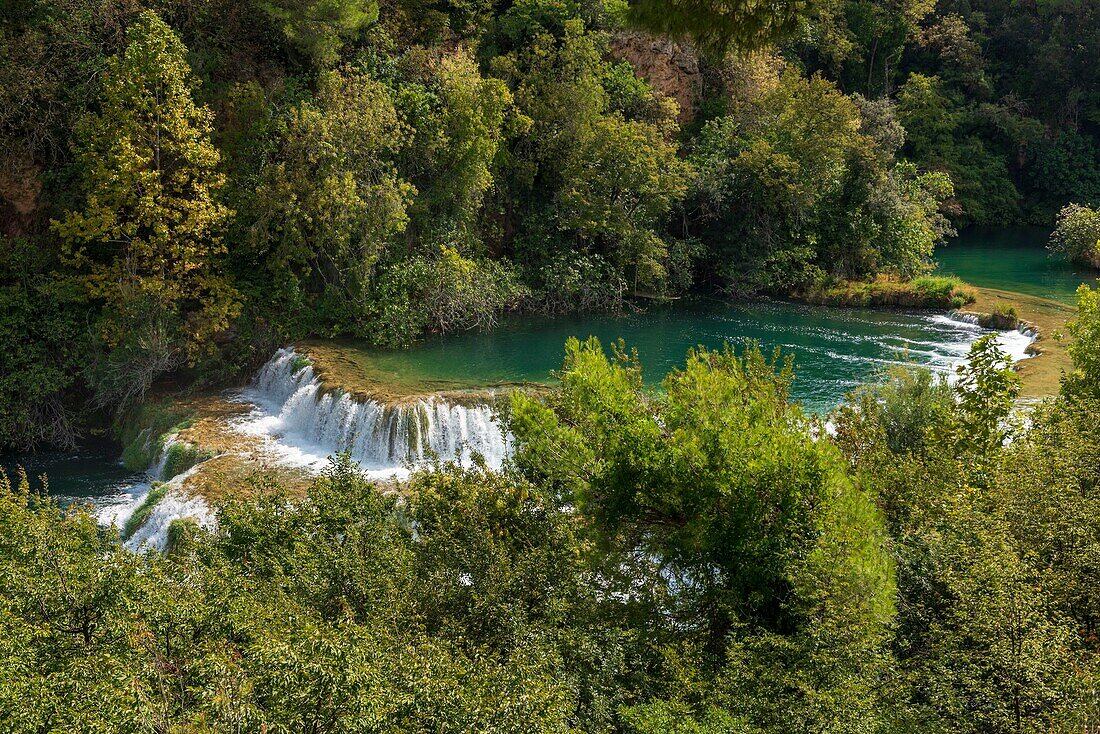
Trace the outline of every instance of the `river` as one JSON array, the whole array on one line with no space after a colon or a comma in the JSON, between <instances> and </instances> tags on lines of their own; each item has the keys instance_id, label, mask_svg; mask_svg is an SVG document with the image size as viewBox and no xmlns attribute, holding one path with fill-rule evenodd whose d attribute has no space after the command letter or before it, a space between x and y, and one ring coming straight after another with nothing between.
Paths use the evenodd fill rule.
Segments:
<instances>
[{"instance_id":1,"label":"river","mask_svg":"<svg viewBox=\"0 0 1100 734\"><path fill-rule=\"evenodd\" d=\"M560 366L563 345L568 336L598 336L605 344L619 337L639 352L648 382L655 383L671 368L681 363L688 348L701 344L715 349L730 340L739 346L747 339L757 340L766 351L777 347L796 356L793 396L809 411L823 413L836 406L847 392L890 364L909 361L946 373L963 362L970 344L980 333L975 326L954 321L941 314L822 308L780 302L732 303L686 299L624 316L591 316L561 319L509 319L491 332L456 335L400 351L361 351L377 374L393 382L472 387L503 383L547 380L550 371ZM1089 273L1047 257L1045 231L1034 229L970 230L937 252L941 272L954 273L975 285L1024 292L1070 303L1079 283L1096 281ZM93 498L108 518L114 505L124 506L148 487L146 478L123 469L118 461L119 447L101 440L70 452L43 452L28 456L0 455L0 464L10 470L20 463L33 475L49 474L51 493L65 502ZM1001 341L1019 358L1028 341L1021 335L1008 332Z\"/></svg>"}]
</instances>

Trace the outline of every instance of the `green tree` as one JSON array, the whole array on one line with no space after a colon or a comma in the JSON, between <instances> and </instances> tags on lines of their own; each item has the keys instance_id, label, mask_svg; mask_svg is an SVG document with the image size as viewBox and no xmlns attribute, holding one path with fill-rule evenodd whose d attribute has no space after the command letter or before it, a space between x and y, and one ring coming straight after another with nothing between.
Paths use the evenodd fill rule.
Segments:
<instances>
[{"instance_id":1,"label":"green tree","mask_svg":"<svg viewBox=\"0 0 1100 734\"><path fill-rule=\"evenodd\" d=\"M330 66L338 60L340 51L345 41L353 39L360 30L378 19L379 8L376 0L261 0L260 7L281 29L290 45L316 65L323 67Z\"/></svg>"},{"instance_id":2,"label":"green tree","mask_svg":"<svg viewBox=\"0 0 1100 734\"><path fill-rule=\"evenodd\" d=\"M363 322L368 283L375 265L407 225L407 208L415 190L398 175L394 161L406 137L387 88L363 73L348 70L323 72L314 99L298 103L289 110L281 131L281 143L258 188L251 206L257 214L249 235L249 245L271 274L277 294L291 303L319 310L314 320L329 330L365 335Z\"/></svg>"},{"instance_id":3,"label":"green tree","mask_svg":"<svg viewBox=\"0 0 1100 734\"><path fill-rule=\"evenodd\" d=\"M82 118L76 130L75 154L81 171L84 205L53 224L65 243L65 254L90 296L105 303L102 337L114 351L99 386L102 399L129 404L160 374L181 365L184 347L191 363L210 351L212 336L226 329L239 310L238 296L217 265L226 248L221 235L231 213L217 198L225 177L218 172L219 154L210 141L213 117L209 109L195 104L192 94L198 83L192 75L182 42L153 11L142 13L128 29L126 53L108 60L98 112Z\"/></svg>"},{"instance_id":4,"label":"green tree","mask_svg":"<svg viewBox=\"0 0 1100 734\"><path fill-rule=\"evenodd\" d=\"M661 288L667 277L668 245L659 230L669 212L686 194L689 170L687 164L679 159L675 146L664 139L654 126L641 122L630 122L614 116L606 116L597 121L571 154L564 171L565 187L559 192L562 226L577 232L580 239L595 244L595 249L629 275L635 287Z\"/></svg>"},{"instance_id":5,"label":"green tree","mask_svg":"<svg viewBox=\"0 0 1100 734\"><path fill-rule=\"evenodd\" d=\"M923 174L894 160L901 138L890 107L843 95L832 83L818 76L808 79L790 69L751 88L736 100L732 113L707 123L695 144L694 164L698 172L691 199L699 215L703 240L713 243L711 264L727 291L749 293L765 290L791 291L825 276L864 278L885 270L912 277L927 268L932 249L950 230L938 209L952 189L943 175Z\"/></svg>"},{"instance_id":6,"label":"green tree","mask_svg":"<svg viewBox=\"0 0 1100 734\"><path fill-rule=\"evenodd\" d=\"M906 130L905 155L922 167L946 171L954 184L957 207L953 214L958 221L984 223L1004 222L1018 217L1019 193L1010 176L1005 158L978 136L966 132L973 124L966 110L960 108L937 77L913 72L897 92L898 115Z\"/></svg>"},{"instance_id":7,"label":"green tree","mask_svg":"<svg viewBox=\"0 0 1100 734\"><path fill-rule=\"evenodd\" d=\"M1078 313L1077 318L1069 322L1067 329L1072 340L1068 347L1073 363L1073 373L1064 377L1064 388L1070 392L1082 391L1100 395L1100 290L1094 290L1083 284L1077 291L1077 301Z\"/></svg>"},{"instance_id":8,"label":"green tree","mask_svg":"<svg viewBox=\"0 0 1100 734\"><path fill-rule=\"evenodd\" d=\"M687 630L699 652L682 658L704 678L725 671L710 700L761 726L801 720L825 721L831 714L850 722L866 715L876 656L892 613L892 568L883 553L881 518L865 496L852 486L832 445L813 440L799 408L789 403L790 362L767 361L752 344L741 358L730 350L690 352L684 368L670 372L657 395L643 390L640 365L618 347L610 358L594 338L582 344L574 339L567 342L560 389L543 401L518 393L511 402L511 426L517 441L516 465L541 484L549 483L621 554L612 589L632 601L625 607L643 615L654 639L672 645ZM812 690L811 698L846 702L834 711L800 704L795 690ZM827 673L815 666L827 657L836 664Z\"/></svg>"},{"instance_id":9,"label":"green tree","mask_svg":"<svg viewBox=\"0 0 1100 734\"><path fill-rule=\"evenodd\" d=\"M790 35L825 3L815 2L796 2L788 0L767 4L761 4L740 0L719 4L711 0L694 0L672 4L658 0L634 0L628 4L626 15L629 22L656 33L689 38L698 46L714 56L720 57L728 51L745 52L765 47Z\"/></svg>"},{"instance_id":10,"label":"green tree","mask_svg":"<svg viewBox=\"0 0 1100 734\"><path fill-rule=\"evenodd\" d=\"M511 93L501 80L482 76L468 50L461 49L454 53L439 56L409 51L403 65L411 68L408 81L398 85L397 103L410 132L410 140L403 148L399 163L401 171L418 190L410 209L410 234L426 249L445 244L453 246L467 243L476 236L476 224L486 196L494 182L493 165L506 133L506 123L513 115Z\"/></svg>"},{"instance_id":11,"label":"green tree","mask_svg":"<svg viewBox=\"0 0 1100 734\"><path fill-rule=\"evenodd\" d=\"M1073 261L1085 264L1095 268L1100 268L1100 211L1076 204L1069 204L1061 209L1057 218L1057 225L1050 239L1050 249L1054 252L1064 255Z\"/></svg>"}]
</instances>

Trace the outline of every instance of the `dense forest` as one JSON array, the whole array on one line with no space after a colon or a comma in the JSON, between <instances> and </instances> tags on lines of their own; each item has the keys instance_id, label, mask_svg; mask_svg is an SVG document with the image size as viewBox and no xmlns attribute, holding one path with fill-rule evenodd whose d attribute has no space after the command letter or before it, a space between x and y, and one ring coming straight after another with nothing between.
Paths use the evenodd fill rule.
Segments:
<instances>
[{"instance_id":1,"label":"dense forest","mask_svg":"<svg viewBox=\"0 0 1100 734\"><path fill-rule=\"evenodd\" d=\"M1063 205L1100 206L1099 10L1093 3L1057 0L1041 3L820 0L810 3L706 3L426 0L10 0L0 8L0 254L0 446L67 443L132 409L158 380L212 387L241 379L277 346L307 335L355 337L377 345L406 345L428 334L490 326L505 311L558 313L606 309L695 290L731 297L798 294L844 280L911 279L927 272L934 246L956 227L972 223L1036 222L1051 225ZM950 284L916 280L918 292L950 302ZM1095 256L1095 239L1084 238L1084 260Z\"/></svg>"},{"instance_id":2,"label":"dense forest","mask_svg":"<svg viewBox=\"0 0 1100 734\"><path fill-rule=\"evenodd\" d=\"M261 475L222 505L214 533L176 520L168 553L133 554L82 509L61 510L24 477L0 478L0 718L6 731L203 732L569 732L723 734L962 732L976 734L1081 733L1100 726L1100 565L1100 401L1100 298L1087 292L1073 330L1082 345L1060 395L1030 413L1026 427L1013 410L1019 380L990 336L979 340L954 386L919 369L897 368L852 396L835 418L835 441L789 400L790 361L754 349L693 352L657 393L643 389L637 356L590 341L568 343L559 389L543 395L513 393L509 413L517 444L514 460L501 472L451 465L416 474L401 495L378 492L345 457L336 457L303 499L292 499L275 478Z\"/></svg>"},{"instance_id":3,"label":"dense forest","mask_svg":"<svg viewBox=\"0 0 1100 734\"><path fill-rule=\"evenodd\" d=\"M1040 223L1053 229L1052 248L1100 267L1100 5L1089 0L810 0L806 2L555 0L6 0L0 21L0 448L66 445L118 423L154 394L237 385L277 348L307 337L355 339L377 347L402 347L430 335L490 327L506 312L550 315L635 308L680 294L818 299L853 283L904 291L925 305L951 306L955 282L930 275L935 246L967 224ZM511 391L500 411L512 444L502 470L442 461L397 485L376 487L344 453L300 492L275 471L254 471L219 502L214 527L175 519L166 551L132 552L83 505L58 506L45 478L0 472L0 730L16 732L496 732L576 734L1088 734L1100 726L1100 293L1081 286L1059 394L1020 409L1020 377L992 334L978 339L954 379L899 365L853 393L825 420L791 400L792 356L745 346L695 350L657 386L643 384L641 356L621 344L570 339L553 387Z\"/></svg>"}]
</instances>

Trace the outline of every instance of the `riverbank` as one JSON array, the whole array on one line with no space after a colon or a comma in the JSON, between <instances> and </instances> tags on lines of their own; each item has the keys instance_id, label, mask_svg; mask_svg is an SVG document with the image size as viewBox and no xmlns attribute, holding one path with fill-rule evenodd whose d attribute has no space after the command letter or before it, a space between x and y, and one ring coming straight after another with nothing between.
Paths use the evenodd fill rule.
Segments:
<instances>
[{"instance_id":1,"label":"riverbank","mask_svg":"<svg viewBox=\"0 0 1100 734\"><path fill-rule=\"evenodd\" d=\"M1007 313L1011 308L1023 326L1035 329L1037 336L1029 350L1036 356L1017 363L1017 369L1022 381L1022 398L1037 399L1057 394L1062 374L1070 369L1071 363L1064 334L1066 323L1076 315L1076 308L1058 301L1027 294L992 288L974 287L975 300L958 312L979 317L985 314Z\"/></svg>"},{"instance_id":2,"label":"riverbank","mask_svg":"<svg viewBox=\"0 0 1100 734\"><path fill-rule=\"evenodd\" d=\"M954 276L927 275L905 280L881 276L872 281L841 280L815 285L789 295L792 300L815 305L849 308L874 308L943 310L960 309L974 301L976 297L973 287Z\"/></svg>"}]
</instances>

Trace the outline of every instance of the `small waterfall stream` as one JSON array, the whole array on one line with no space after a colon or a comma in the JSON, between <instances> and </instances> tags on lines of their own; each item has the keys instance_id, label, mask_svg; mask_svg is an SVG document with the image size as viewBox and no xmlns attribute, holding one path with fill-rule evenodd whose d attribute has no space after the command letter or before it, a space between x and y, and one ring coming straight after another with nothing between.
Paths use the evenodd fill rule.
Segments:
<instances>
[{"instance_id":1,"label":"small waterfall stream","mask_svg":"<svg viewBox=\"0 0 1100 734\"><path fill-rule=\"evenodd\" d=\"M483 457L489 468L500 468L509 451L509 440L488 403L465 405L434 397L419 398L406 404L386 405L373 400L359 401L345 393L326 391L306 360L291 348L280 349L259 372L251 385L241 396L258 407L238 426L241 431L270 439L270 446L288 462L319 469L334 452L349 452L353 460L374 476L404 476L411 466L426 463L433 458L470 464L475 453Z\"/></svg>"}]
</instances>

